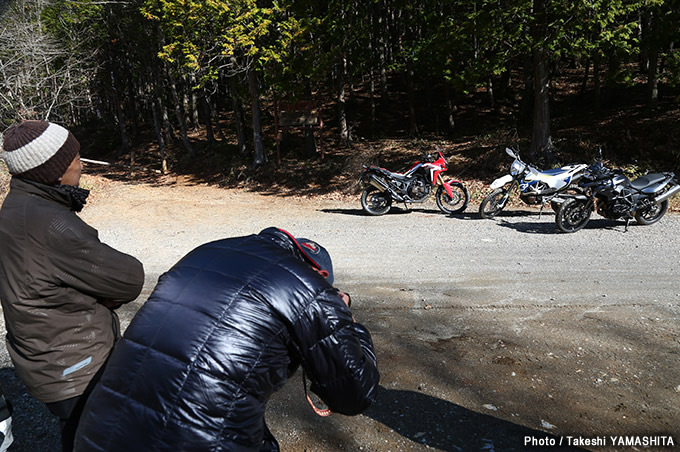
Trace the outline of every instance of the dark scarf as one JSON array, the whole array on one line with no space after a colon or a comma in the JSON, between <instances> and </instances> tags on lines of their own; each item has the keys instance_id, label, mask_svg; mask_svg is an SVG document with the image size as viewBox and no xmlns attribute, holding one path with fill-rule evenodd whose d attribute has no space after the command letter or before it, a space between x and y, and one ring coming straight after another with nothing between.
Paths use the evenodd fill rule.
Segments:
<instances>
[{"instance_id":1,"label":"dark scarf","mask_svg":"<svg viewBox=\"0 0 680 452\"><path fill-rule=\"evenodd\" d=\"M88 197L90 192L89 190L83 188L70 185L56 185L55 188L61 191L65 192L69 195L71 202L71 210L76 212L80 212L86 203Z\"/></svg>"},{"instance_id":2,"label":"dark scarf","mask_svg":"<svg viewBox=\"0 0 680 452\"><path fill-rule=\"evenodd\" d=\"M90 191L86 189L70 185L49 185L26 179L20 179L24 182L37 187L43 191L48 193L52 192L55 197L70 203L70 209L75 212L80 212L83 208L89 195Z\"/></svg>"}]
</instances>

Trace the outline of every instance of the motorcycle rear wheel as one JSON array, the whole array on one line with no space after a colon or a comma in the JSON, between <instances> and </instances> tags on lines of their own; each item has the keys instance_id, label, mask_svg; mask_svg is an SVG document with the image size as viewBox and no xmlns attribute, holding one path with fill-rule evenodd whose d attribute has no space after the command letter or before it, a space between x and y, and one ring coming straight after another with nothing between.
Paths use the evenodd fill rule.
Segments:
<instances>
[{"instance_id":1,"label":"motorcycle rear wheel","mask_svg":"<svg viewBox=\"0 0 680 452\"><path fill-rule=\"evenodd\" d=\"M655 204L649 207L644 209L640 209L635 212L634 216L637 223L643 225L650 225L660 220L664 216L668 209L669 205L669 200L667 199L658 204Z\"/></svg>"},{"instance_id":2,"label":"motorcycle rear wheel","mask_svg":"<svg viewBox=\"0 0 680 452\"><path fill-rule=\"evenodd\" d=\"M592 213L591 209L587 207L586 201L577 199L568 199L564 202L563 202L557 212L555 219L556 224L559 230L566 233L573 233L583 228L588 222Z\"/></svg>"},{"instance_id":3,"label":"motorcycle rear wheel","mask_svg":"<svg viewBox=\"0 0 680 452\"><path fill-rule=\"evenodd\" d=\"M452 182L450 185L453 196L449 196L446 190L441 186L439 186L436 195L436 199L437 205L442 212L446 214L460 213L465 210L469 202L469 194L463 183Z\"/></svg>"},{"instance_id":4,"label":"motorcycle rear wheel","mask_svg":"<svg viewBox=\"0 0 680 452\"><path fill-rule=\"evenodd\" d=\"M361 193L361 204L364 211L373 216L379 216L385 214L390 210L392 202L391 196L387 193L379 190L373 186L369 186Z\"/></svg>"},{"instance_id":5,"label":"motorcycle rear wheel","mask_svg":"<svg viewBox=\"0 0 680 452\"><path fill-rule=\"evenodd\" d=\"M484 198L479 207L479 213L482 218L486 219L494 217L503 210L507 202L506 196L507 196L508 189L504 188L497 188Z\"/></svg>"}]
</instances>

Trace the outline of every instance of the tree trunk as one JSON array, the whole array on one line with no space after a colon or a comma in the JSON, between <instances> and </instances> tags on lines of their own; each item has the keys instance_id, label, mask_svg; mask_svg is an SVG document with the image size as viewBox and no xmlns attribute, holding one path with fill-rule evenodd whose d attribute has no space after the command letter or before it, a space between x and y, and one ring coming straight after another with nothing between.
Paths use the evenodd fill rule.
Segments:
<instances>
[{"instance_id":1,"label":"tree trunk","mask_svg":"<svg viewBox=\"0 0 680 452\"><path fill-rule=\"evenodd\" d=\"M169 118L168 110L163 98L164 97L162 94L157 97L164 132L165 134L165 140L167 144L172 143L175 139L174 130Z\"/></svg>"},{"instance_id":2,"label":"tree trunk","mask_svg":"<svg viewBox=\"0 0 680 452\"><path fill-rule=\"evenodd\" d=\"M232 103L234 114L234 118L237 135L238 147L239 152L242 157L246 157L248 154L247 142L246 138L245 125L243 113L243 109L240 100L234 94L232 97Z\"/></svg>"},{"instance_id":3,"label":"tree trunk","mask_svg":"<svg viewBox=\"0 0 680 452\"><path fill-rule=\"evenodd\" d=\"M584 75L581 84L580 93L584 95L587 90L587 88L590 70L590 58L586 58L585 63L584 71Z\"/></svg>"},{"instance_id":4,"label":"tree trunk","mask_svg":"<svg viewBox=\"0 0 680 452\"><path fill-rule=\"evenodd\" d=\"M369 74L370 80L370 93L371 115L371 137L375 137L375 133L377 121L376 112L377 114L376 96L375 81L375 77L374 72L372 69Z\"/></svg>"},{"instance_id":5,"label":"tree trunk","mask_svg":"<svg viewBox=\"0 0 680 452\"><path fill-rule=\"evenodd\" d=\"M336 66L337 92L337 107L338 121L341 140L349 146L351 142L351 137L349 128L347 123L346 110L345 72L345 58L343 54Z\"/></svg>"},{"instance_id":6,"label":"tree trunk","mask_svg":"<svg viewBox=\"0 0 680 452\"><path fill-rule=\"evenodd\" d=\"M494 108L496 104L495 97L494 86L494 82L492 77L489 77L487 83L487 95L490 108Z\"/></svg>"},{"instance_id":7,"label":"tree trunk","mask_svg":"<svg viewBox=\"0 0 680 452\"><path fill-rule=\"evenodd\" d=\"M658 103L658 74L657 70L658 64L658 48L652 47L649 52L648 84L647 88L648 108L652 109L656 107Z\"/></svg>"},{"instance_id":8,"label":"tree trunk","mask_svg":"<svg viewBox=\"0 0 680 452\"><path fill-rule=\"evenodd\" d=\"M190 98L190 104L192 115L192 124L194 130L198 130L200 125L199 112L199 104L203 101L199 98L196 87L195 89L196 81L195 74L191 74L190 79L190 84L187 88Z\"/></svg>"},{"instance_id":9,"label":"tree trunk","mask_svg":"<svg viewBox=\"0 0 680 452\"><path fill-rule=\"evenodd\" d=\"M181 109L184 115L184 123L187 129L192 128L192 110L190 103L190 90L187 86L186 79L179 81L185 81L180 88L184 88L181 91L182 96L181 97L182 102Z\"/></svg>"},{"instance_id":10,"label":"tree trunk","mask_svg":"<svg viewBox=\"0 0 680 452\"><path fill-rule=\"evenodd\" d=\"M312 127L305 127L304 130L305 139L304 144L304 152L306 156L310 158L314 158L319 152L315 135L315 129ZM312 88L308 79L305 84L304 91L305 97L308 99L313 99L313 95ZM321 156L323 159L323 152ZM321 120L320 116L319 118L320 122Z\"/></svg>"},{"instance_id":11,"label":"tree trunk","mask_svg":"<svg viewBox=\"0 0 680 452\"><path fill-rule=\"evenodd\" d=\"M254 159L253 166L256 168L265 164L267 161L262 134L262 129L260 113L259 96L259 91L256 72L251 68L247 72L249 90L251 97L252 120L254 144Z\"/></svg>"},{"instance_id":12,"label":"tree trunk","mask_svg":"<svg viewBox=\"0 0 680 452\"><path fill-rule=\"evenodd\" d=\"M409 129L410 135L414 137L419 135L419 131L417 123L415 104L415 98L416 94L415 92L414 75L413 70L410 64L406 72L407 81L408 97L409 120L410 124Z\"/></svg>"},{"instance_id":13,"label":"tree trunk","mask_svg":"<svg viewBox=\"0 0 680 452\"><path fill-rule=\"evenodd\" d=\"M151 105L153 120L154 124L154 128L159 146L160 153L161 157L161 174L167 174L167 163L166 150L165 143L163 137L162 128L160 124L159 116L157 113L158 103L155 99Z\"/></svg>"},{"instance_id":14,"label":"tree trunk","mask_svg":"<svg viewBox=\"0 0 680 452\"><path fill-rule=\"evenodd\" d=\"M649 50L650 46L649 43L651 36L651 11L646 7L640 8L639 17L639 32L638 36L640 44L639 67L639 72L642 74L648 74L650 59Z\"/></svg>"},{"instance_id":15,"label":"tree trunk","mask_svg":"<svg viewBox=\"0 0 680 452\"><path fill-rule=\"evenodd\" d=\"M550 97L549 54L544 42L547 30L546 0L534 0L534 13L537 21L533 24L532 34L534 43L533 54L533 78L534 104L532 137L529 155L534 159L542 157L548 162L552 162L552 143L550 129Z\"/></svg>"},{"instance_id":16,"label":"tree trunk","mask_svg":"<svg viewBox=\"0 0 680 452\"><path fill-rule=\"evenodd\" d=\"M236 130L238 152L243 158L247 158L249 153L247 141L247 135L243 109L241 99L238 94L239 90L239 86L237 85L235 77L227 77L227 84L231 100L234 119L234 123Z\"/></svg>"},{"instance_id":17,"label":"tree trunk","mask_svg":"<svg viewBox=\"0 0 680 452\"><path fill-rule=\"evenodd\" d=\"M222 141L227 142L228 138L226 137L225 132L222 126L222 123L220 119L220 104L216 98L221 97L219 90L216 92L217 96L210 96L210 108L212 119L213 126L216 131L216 135L219 136Z\"/></svg>"},{"instance_id":18,"label":"tree trunk","mask_svg":"<svg viewBox=\"0 0 680 452\"><path fill-rule=\"evenodd\" d=\"M121 101L116 84L116 79L112 74L112 81L113 101L115 110L116 118L118 123L121 141L121 147L120 145L119 155L123 155L128 151L129 143L128 136L126 131L125 122L125 117L124 112L121 105Z\"/></svg>"},{"instance_id":19,"label":"tree trunk","mask_svg":"<svg viewBox=\"0 0 680 452\"><path fill-rule=\"evenodd\" d=\"M447 114L449 133L453 133L455 129L455 114L457 110L457 106L455 100L451 94L451 88L447 85L445 89L445 93L447 109Z\"/></svg>"},{"instance_id":20,"label":"tree trunk","mask_svg":"<svg viewBox=\"0 0 680 452\"><path fill-rule=\"evenodd\" d=\"M386 16L383 16L384 8L378 16L378 24L379 30L377 33L377 43L378 61L380 80L381 101L382 100L386 99L388 94L387 69L387 51L388 53L386 38L388 35L388 28Z\"/></svg>"},{"instance_id":21,"label":"tree trunk","mask_svg":"<svg viewBox=\"0 0 680 452\"><path fill-rule=\"evenodd\" d=\"M533 61L531 53L527 52L523 57L524 62L523 67L523 86L522 95L519 106L519 116L523 124L532 119L532 113L534 93L533 82Z\"/></svg>"},{"instance_id":22,"label":"tree trunk","mask_svg":"<svg viewBox=\"0 0 680 452\"><path fill-rule=\"evenodd\" d=\"M550 94L549 89L550 83L547 64L547 50L539 48L534 51L534 103L533 126L530 155L534 159L539 157L543 157L548 161L552 161L552 143L550 129Z\"/></svg>"},{"instance_id":23,"label":"tree trunk","mask_svg":"<svg viewBox=\"0 0 680 452\"><path fill-rule=\"evenodd\" d=\"M188 138L185 115L183 113L181 100L177 89L175 77L169 73L170 85L175 107L175 113L179 124L181 137L183 143L191 158L193 159L197 156Z\"/></svg>"},{"instance_id":24,"label":"tree trunk","mask_svg":"<svg viewBox=\"0 0 680 452\"><path fill-rule=\"evenodd\" d=\"M206 90L202 88L199 101L202 106L204 112L205 120L206 133L207 143L209 147L213 146L216 141L213 128L213 116L211 107L209 99Z\"/></svg>"},{"instance_id":25,"label":"tree trunk","mask_svg":"<svg viewBox=\"0 0 680 452\"><path fill-rule=\"evenodd\" d=\"M114 98L117 119L119 128L121 143L119 155L123 155L129 150L129 142L128 135L126 131L125 122L125 117L124 112L120 104L120 100L116 94Z\"/></svg>"},{"instance_id":26,"label":"tree trunk","mask_svg":"<svg viewBox=\"0 0 680 452\"><path fill-rule=\"evenodd\" d=\"M655 11L649 11L649 34L647 42L648 42L648 69L647 73L648 77L647 88L647 100L648 108L651 109L655 108L658 103L658 66L659 46L658 44L659 40L657 36L659 32L658 28L659 20L658 16Z\"/></svg>"},{"instance_id":27,"label":"tree trunk","mask_svg":"<svg viewBox=\"0 0 680 452\"><path fill-rule=\"evenodd\" d=\"M594 108L595 112L599 114L601 107L601 88L600 61L601 59L599 53L596 53L593 60L593 72L594 94L594 100L595 106Z\"/></svg>"}]
</instances>

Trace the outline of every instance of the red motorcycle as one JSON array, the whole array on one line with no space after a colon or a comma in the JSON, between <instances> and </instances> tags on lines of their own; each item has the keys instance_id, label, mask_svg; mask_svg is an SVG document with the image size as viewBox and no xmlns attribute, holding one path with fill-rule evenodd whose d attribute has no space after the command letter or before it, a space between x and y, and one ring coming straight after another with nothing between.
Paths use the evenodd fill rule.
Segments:
<instances>
[{"instance_id":1,"label":"red motorcycle","mask_svg":"<svg viewBox=\"0 0 680 452\"><path fill-rule=\"evenodd\" d=\"M469 193L461 181L455 180L444 181L442 175L448 168L446 160L441 150L437 147L437 155L425 154L423 160L415 163L404 173L393 172L377 166L365 166L359 180L364 189L361 195L361 205L366 212L372 215L383 215L389 211L393 201L402 202L406 204L415 203L423 203L428 199L434 187L437 187L435 196L437 205L442 212L449 214L463 212L469 203Z\"/></svg>"}]
</instances>

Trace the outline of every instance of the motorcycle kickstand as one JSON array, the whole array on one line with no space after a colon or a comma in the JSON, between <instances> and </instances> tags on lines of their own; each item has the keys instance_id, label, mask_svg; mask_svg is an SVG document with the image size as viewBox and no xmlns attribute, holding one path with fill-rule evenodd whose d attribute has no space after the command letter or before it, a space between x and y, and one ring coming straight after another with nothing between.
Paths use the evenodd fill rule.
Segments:
<instances>
[{"instance_id":1,"label":"motorcycle kickstand","mask_svg":"<svg viewBox=\"0 0 680 452\"><path fill-rule=\"evenodd\" d=\"M544 203L540 205L542 206L541 207L539 211L539 215L538 218L540 219L545 206L545 203Z\"/></svg>"},{"instance_id":2,"label":"motorcycle kickstand","mask_svg":"<svg viewBox=\"0 0 680 452\"><path fill-rule=\"evenodd\" d=\"M628 231L628 227L631 219L629 218L627 218L626 220L625 229L624 227L624 232L627 232Z\"/></svg>"}]
</instances>

